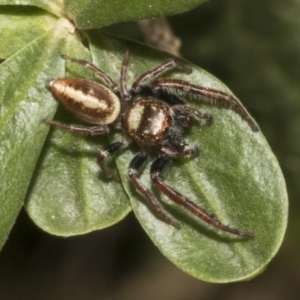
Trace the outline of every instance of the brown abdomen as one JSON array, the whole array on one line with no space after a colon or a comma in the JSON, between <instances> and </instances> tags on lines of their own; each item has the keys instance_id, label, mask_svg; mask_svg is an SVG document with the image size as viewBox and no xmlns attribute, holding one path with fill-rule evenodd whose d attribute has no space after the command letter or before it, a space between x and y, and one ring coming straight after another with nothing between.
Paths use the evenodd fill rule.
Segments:
<instances>
[{"instance_id":1,"label":"brown abdomen","mask_svg":"<svg viewBox=\"0 0 300 300\"><path fill-rule=\"evenodd\" d=\"M108 125L116 121L120 113L121 107L119 98L109 89L102 85L88 80L77 78L60 78L49 81L49 85L52 92L59 101L71 112L83 120L90 123L100 125Z\"/></svg>"}]
</instances>

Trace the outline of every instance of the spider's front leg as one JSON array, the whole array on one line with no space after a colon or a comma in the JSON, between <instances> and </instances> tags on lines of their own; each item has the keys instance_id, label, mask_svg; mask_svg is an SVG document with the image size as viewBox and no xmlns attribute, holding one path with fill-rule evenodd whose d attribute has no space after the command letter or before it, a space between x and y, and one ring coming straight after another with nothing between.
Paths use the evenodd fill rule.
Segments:
<instances>
[{"instance_id":1,"label":"spider's front leg","mask_svg":"<svg viewBox=\"0 0 300 300\"><path fill-rule=\"evenodd\" d=\"M164 92L174 94L180 96L193 96L197 99L203 102L208 104L222 107L226 107L233 110L241 116L243 120L245 120L253 131L255 132L259 131L257 126L249 114L239 102L236 98L224 92L211 88L207 88L189 83L189 82L177 79L168 79L160 78L151 83L151 88L154 94L160 93Z\"/></svg>"},{"instance_id":2,"label":"spider's front leg","mask_svg":"<svg viewBox=\"0 0 300 300\"><path fill-rule=\"evenodd\" d=\"M243 232L239 230L231 228L223 224L203 209L174 189L166 184L163 180L162 175L163 170L168 163L171 159L171 157L165 156L161 156L154 161L151 167L151 178L153 183L155 187L176 203L182 206L201 219L207 223L219 229L232 234L244 237L250 238L254 238L254 234L249 232Z\"/></svg>"}]
</instances>

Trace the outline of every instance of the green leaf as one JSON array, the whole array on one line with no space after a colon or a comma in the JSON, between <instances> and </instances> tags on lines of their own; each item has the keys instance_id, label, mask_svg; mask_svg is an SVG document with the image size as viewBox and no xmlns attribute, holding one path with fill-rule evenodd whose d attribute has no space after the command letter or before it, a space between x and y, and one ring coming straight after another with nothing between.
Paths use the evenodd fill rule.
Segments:
<instances>
[{"instance_id":1,"label":"green leaf","mask_svg":"<svg viewBox=\"0 0 300 300\"><path fill-rule=\"evenodd\" d=\"M230 110L202 105L194 99L189 101L189 104L213 115L214 123L210 126L203 127L195 125L187 135L188 140L201 146L201 154L193 159L179 159L171 166L171 170L165 174L166 182L185 195L190 199L213 214L222 222L240 230L254 232L256 239L238 238L230 234L219 231L206 224L162 195L156 194L171 214L181 222L182 229L178 230L158 219L145 203L144 199L135 190L128 180L128 164L138 150L133 148L120 155L116 160L126 190L130 198L135 214L145 230L161 252L180 268L192 275L203 280L215 282L227 282L249 279L260 273L275 254L281 244L287 224L287 197L285 185L278 163L261 132L254 133L240 116ZM125 47L123 41L103 36L92 37L91 48L94 61L116 81ZM129 84L140 74L159 64L167 55L140 45L130 43ZM191 65L194 73L188 75L173 72L167 76L185 79L195 84L214 88L232 94L229 90L215 78L201 69ZM140 179L145 186L151 187L149 172L150 160Z\"/></svg>"},{"instance_id":2,"label":"green leaf","mask_svg":"<svg viewBox=\"0 0 300 300\"><path fill-rule=\"evenodd\" d=\"M0 65L0 80L1 84L0 95L1 106L0 115L0 158L1 164L0 175L1 179L0 242L0 247L4 243L24 200L24 196L30 182L34 168L45 138L48 128L41 125L41 115L53 115L57 105L45 87L45 80L62 71L63 65L59 58L64 39L63 38L66 34L66 30L56 31L57 27L54 27L53 30L37 39Z\"/></svg>"},{"instance_id":3,"label":"green leaf","mask_svg":"<svg viewBox=\"0 0 300 300\"><path fill-rule=\"evenodd\" d=\"M157 0L112 0L108 1L104 0L88 0L82 1L66 0L64 3L64 10L67 16L75 22L77 28L81 29L100 28L117 22L130 21L153 17L182 13L196 7L206 0L163 0L165 1Z\"/></svg>"},{"instance_id":4,"label":"green leaf","mask_svg":"<svg viewBox=\"0 0 300 300\"><path fill-rule=\"evenodd\" d=\"M32 7L9 6L5 6L0 8L0 30L1 34L0 53L0 58L7 58L22 48L26 46L31 42L40 36L44 34L53 26L55 22L55 18L53 16L38 8Z\"/></svg>"},{"instance_id":5,"label":"green leaf","mask_svg":"<svg viewBox=\"0 0 300 300\"><path fill-rule=\"evenodd\" d=\"M35 223L44 230L52 234L63 236L76 235L107 227L121 221L131 210L131 206L121 184L103 176L96 161L97 153L103 146L109 144L107 136L87 138L76 135L60 130L52 129L46 143L39 161L35 175L33 179L26 206L27 212ZM73 37L62 53L66 53L71 56L91 60L87 49ZM87 72L83 67L69 62L66 77L81 77L93 79L91 72ZM70 118L62 109L54 118L67 123L78 123L78 120ZM44 114L43 118L49 116ZM50 90L48 93L51 97Z\"/></svg>"}]
</instances>

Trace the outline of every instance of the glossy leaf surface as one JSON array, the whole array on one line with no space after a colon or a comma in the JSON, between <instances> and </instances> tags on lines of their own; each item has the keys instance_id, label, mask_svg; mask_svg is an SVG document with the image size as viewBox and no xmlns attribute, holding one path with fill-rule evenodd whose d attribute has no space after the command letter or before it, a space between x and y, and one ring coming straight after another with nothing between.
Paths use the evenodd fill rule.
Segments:
<instances>
[{"instance_id":1,"label":"glossy leaf surface","mask_svg":"<svg viewBox=\"0 0 300 300\"><path fill-rule=\"evenodd\" d=\"M58 32L56 26L52 31L35 40L22 51L11 57L0 65L0 81L1 85L0 94L1 107L0 114L0 133L1 189L1 227L1 239L0 244L2 245L6 239L12 225L23 203L25 194L31 179L32 174L47 132L48 128L41 126L41 115L46 115L53 116L57 106L57 104L45 88L45 80L62 71L63 66L59 60L59 55L61 51L66 32L62 31Z\"/></svg>"}]
</instances>

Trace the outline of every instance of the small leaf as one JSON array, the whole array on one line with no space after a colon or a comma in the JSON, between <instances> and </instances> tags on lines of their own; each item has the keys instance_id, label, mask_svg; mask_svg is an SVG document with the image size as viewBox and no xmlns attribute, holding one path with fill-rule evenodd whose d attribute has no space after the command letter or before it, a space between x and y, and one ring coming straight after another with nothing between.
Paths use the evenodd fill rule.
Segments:
<instances>
[{"instance_id":1,"label":"small leaf","mask_svg":"<svg viewBox=\"0 0 300 300\"><path fill-rule=\"evenodd\" d=\"M206 0L163 0L165 1L157 0L112 0L108 1L104 0L90 0L82 1L66 0L64 3L64 10L67 16L75 22L77 28L81 29L100 28L117 22L130 21L159 16L175 14L184 12L196 7Z\"/></svg>"},{"instance_id":2,"label":"small leaf","mask_svg":"<svg viewBox=\"0 0 300 300\"><path fill-rule=\"evenodd\" d=\"M203 280L215 282L227 282L250 279L262 271L277 251L283 239L287 222L287 197L285 185L278 163L261 132L253 132L245 121L231 110L201 105L196 99L187 101L190 105L213 115L214 123L210 126L203 127L195 125L187 135L188 142L202 146L200 155L192 159L178 159L170 166L171 170L165 174L166 183L172 186L196 203L216 216L223 223L237 229L252 232L256 235L255 239L238 238L232 235L220 231L203 222L159 193L155 193L170 213L181 222L182 229L178 230L160 220L130 183L127 175L129 162L138 151L135 147L117 157L117 164L122 177L125 189L130 197L133 209L138 219L152 240L162 252L167 257L180 268L192 275ZM91 37L91 49L95 62L116 81L125 47L121 40L114 39L103 36ZM130 60L128 69L128 87L139 74L152 68L169 56L149 48L130 43ZM190 65L194 72L190 75L173 72L165 76L180 78L202 86L214 88L231 94L229 90L215 78L197 67ZM150 165L149 161L140 179L142 183L151 188L149 172ZM108 62L114 61L113 65Z\"/></svg>"},{"instance_id":3,"label":"small leaf","mask_svg":"<svg viewBox=\"0 0 300 300\"><path fill-rule=\"evenodd\" d=\"M0 114L0 154L1 168L0 170L1 184L0 237L0 247L4 243L24 200L24 196L29 185L36 162L44 142L45 136L48 129L46 126L41 126L41 116L46 115L53 115L56 109L57 104L45 88L45 80L62 71L63 66L59 59L63 42L63 38L66 31L55 32L56 26L53 30L37 39L0 65L0 81L1 85L0 94L1 107Z\"/></svg>"}]
</instances>

